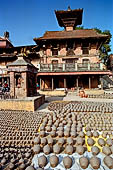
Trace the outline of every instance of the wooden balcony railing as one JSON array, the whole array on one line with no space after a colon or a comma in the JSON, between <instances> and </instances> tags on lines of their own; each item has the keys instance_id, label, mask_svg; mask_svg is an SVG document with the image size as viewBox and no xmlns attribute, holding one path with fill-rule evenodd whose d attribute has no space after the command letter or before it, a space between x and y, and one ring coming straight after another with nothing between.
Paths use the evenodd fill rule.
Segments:
<instances>
[{"instance_id":1,"label":"wooden balcony railing","mask_svg":"<svg viewBox=\"0 0 113 170\"><path fill-rule=\"evenodd\" d=\"M70 72L85 71L100 71L104 70L104 71L106 70L103 64L104 63L64 63L60 64L38 64L37 66L39 70L37 71L42 72Z\"/></svg>"}]
</instances>

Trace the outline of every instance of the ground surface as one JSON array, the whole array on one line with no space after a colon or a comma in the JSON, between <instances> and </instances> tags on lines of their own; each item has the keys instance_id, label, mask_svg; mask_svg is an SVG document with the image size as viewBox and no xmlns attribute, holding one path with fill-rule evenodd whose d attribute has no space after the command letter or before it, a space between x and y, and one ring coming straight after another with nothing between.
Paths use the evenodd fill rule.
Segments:
<instances>
[{"instance_id":1,"label":"ground surface","mask_svg":"<svg viewBox=\"0 0 113 170\"><path fill-rule=\"evenodd\" d=\"M57 127L55 141L53 136L53 140L56 142L53 144L57 144L59 137L61 138L61 136L58 136L59 130L63 129L64 130L69 127L70 129L70 136L72 131L72 126L76 127L75 128L74 132L77 132L77 136L79 136L79 132L81 131L85 133L84 128L87 126L91 127L90 131L94 132L95 129L99 133L101 138L102 138L101 134L105 131L108 137L104 139L106 142L106 139L109 138L113 139L113 129L112 131L113 125L113 99L95 98L80 98L76 92L70 92L64 97L59 97L55 96L51 97L46 95L45 102L43 105L39 107L35 113L29 112L7 111L3 111L5 110L0 111L0 161L1 169L5 169L9 170L10 163L14 164L14 169L19 169L22 165L24 169L33 162L35 165L35 167L38 167L38 157L44 154L43 147L41 143L39 143L41 149L39 154L33 158L34 153L32 149L34 145L34 138L38 136L41 138L40 133L40 128L44 122L43 121L47 119L46 125L44 123L44 128L46 129L44 138L45 136L48 140L49 133L46 128L49 124L50 129ZM80 155L76 151L76 147L77 147L76 143L77 139L76 137L68 136L73 138L73 144L74 150L72 155L65 153L67 138L69 138L64 135L65 144L61 154L56 154L59 158L59 165L54 169L58 170L65 169L63 163L63 158L67 156L67 155L71 157L74 161L70 170L81 169L79 163L79 158L83 156L88 157L89 160L93 155L86 152ZM107 170L110 169L103 164L103 160L106 155L100 154L96 156L101 160L101 165L100 170ZM45 168L46 170L50 170L52 169L50 165L49 159L53 152L51 149L51 154L47 155L45 154L48 160L48 164ZM86 143L84 143L83 147L91 150L91 147L87 147ZM93 169L90 164L86 170ZM110 155L110 157L113 157L113 150ZM97 141L93 138L96 144L98 145ZM56 119L53 122L53 116ZM87 134L85 139L84 137L85 141L87 140ZM98 93L96 90L95 94L97 95ZM62 122L65 120L65 123ZM102 122L106 121L106 123ZM57 125L58 122L58 127Z\"/></svg>"}]
</instances>

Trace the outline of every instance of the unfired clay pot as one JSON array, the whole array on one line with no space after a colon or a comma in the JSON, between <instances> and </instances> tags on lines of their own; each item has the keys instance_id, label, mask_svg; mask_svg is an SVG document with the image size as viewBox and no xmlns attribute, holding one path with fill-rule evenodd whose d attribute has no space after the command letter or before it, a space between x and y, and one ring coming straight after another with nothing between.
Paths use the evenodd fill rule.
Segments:
<instances>
[{"instance_id":1,"label":"unfired clay pot","mask_svg":"<svg viewBox=\"0 0 113 170\"><path fill-rule=\"evenodd\" d=\"M93 169L99 169L100 165L100 163L99 158L98 158L94 156L95 157L91 157L90 159L90 163Z\"/></svg>"},{"instance_id":2,"label":"unfired clay pot","mask_svg":"<svg viewBox=\"0 0 113 170\"><path fill-rule=\"evenodd\" d=\"M113 144L113 140L110 138L109 137L106 141L106 143L108 146L112 146Z\"/></svg>"},{"instance_id":3,"label":"unfired clay pot","mask_svg":"<svg viewBox=\"0 0 113 170\"><path fill-rule=\"evenodd\" d=\"M58 164L59 160L57 156L56 155L52 155L50 158L50 164L52 168L55 168Z\"/></svg>"},{"instance_id":4,"label":"unfired clay pot","mask_svg":"<svg viewBox=\"0 0 113 170\"><path fill-rule=\"evenodd\" d=\"M93 155L96 156L100 151L100 149L96 146L92 146L91 150Z\"/></svg>"},{"instance_id":5,"label":"unfired clay pot","mask_svg":"<svg viewBox=\"0 0 113 170\"><path fill-rule=\"evenodd\" d=\"M63 158L63 163L65 168L67 169L71 168L72 164L72 159L68 156L67 156Z\"/></svg>"},{"instance_id":6,"label":"unfired clay pot","mask_svg":"<svg viewBox=\"0 0 113 170\"><path fill-rule=\"evenodd\" d=\"M76 148L76 152L80 155L84 155L83 154L85 151L83 146L82 145L78 145Z\"/></svg>"},{"instance_id":7,"label":"unfired clay pot","mask_svg":"<svg viewBox=\"0 0 113 170\"><path fill-rule=\"evenodd\" d=\"M47 156L50 152L50 146L48 144L44 146L43 151Z\"/></svg>"},{"instance_id":8,"label":"unfired clay pot","mask_svg":"<svg viewBox=\"0 0 113 170\"><path fill-rule=\"evenodd\" d=\"M35 170L32 166L28 166L25 170Z\"/></svg>"},{"instance_id":9,"label":"unfired clay pot","mask_svg":"<svg viewBox=\"0 0 113 170\"><path fill-rule=\"evenodd\" d=\"M98 140L98 144L101 146L105 146L105 142L104 139L100 138Z\"/></svg>"},{"instance_id":10,"label":"unfired clay pot","mask_svg":"<svg viewBox=\"0 0 113 170\"><path fill-rule=\"evenodd\" d=\"M38 163L39 167L44 168L46 166L47 162L47 158L43 155L44 156L40 156L38 159Z\"/></svg>"},{"instance_id":11,"label":"unfired clay pot","mask_svg":"<svg viewBox=\"0 0 113 170\"><path fill-rule=\"evenodd\" d=\"M113 169L113 158L109 156L106 156L103 161L104 161L105 165L110 169Z\"/></svg>"},{"instance_id":12,"label":"unfired clay pot","mask_svg":"<svg viewBox=\"0 0 113 170\"><path fill-rule=\"evenodd\" d=\"M72 155L73 151L73 146L71 145L67 145L65 149L65 152L70 155Z\"/></svg>"},{"instance_id":13,"label":"unfired clay pot","mask_svg":"<svg viewBox=\"0 0 113 170\"><path fill-rule=\"evenodd\" d=\"M80 165L82 169L86 169L88 167L89 163L88 159L85 157L81 157L79 160Z\"/></svg>"},{"instance_id":14,"label":"unfired clay pot","mask_svg":"<svg viewBox=\"0 0 113 170\"><path fill-rule=\"evenodd\" d=\"M57 144L56 143L53 147L53 151L55 154L59 154L60 152L60 146Z\"/></svg>"},{"instance_id":15,"label":"unfired clay pot","mask_svg":"<svg viewBox=\"0 0 113 170\"><path fill-rule=\"evenodd\" d=\"M112 154L110 153L112 153L110 148L108 146L104 146L102 149L102 152L106 155L108 156Z\"/></svg>"}]
</instances>

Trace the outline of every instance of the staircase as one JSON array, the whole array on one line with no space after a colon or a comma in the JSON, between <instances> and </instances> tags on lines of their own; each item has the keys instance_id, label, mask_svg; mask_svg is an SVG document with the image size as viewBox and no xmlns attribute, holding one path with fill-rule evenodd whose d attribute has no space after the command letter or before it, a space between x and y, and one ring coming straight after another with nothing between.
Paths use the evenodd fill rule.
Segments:
<instances>
[{"instance_id":1,"label":"staircase","mask_svg":"<svg viewBox=\"0 0 113 170\"><path fill-rule=\"evenodd\" d=\"M103 83L103 87L104 89L107 88L113 88L113 78L111 78L107 75L104 75L102 78Z\"/></svg>"}]
</instances>

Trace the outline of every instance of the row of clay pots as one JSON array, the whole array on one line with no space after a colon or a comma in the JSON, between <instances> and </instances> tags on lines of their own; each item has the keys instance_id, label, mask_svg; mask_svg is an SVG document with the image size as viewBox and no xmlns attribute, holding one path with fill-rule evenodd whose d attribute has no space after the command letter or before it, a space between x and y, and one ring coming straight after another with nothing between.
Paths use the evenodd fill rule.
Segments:
<instances>
[{"instance_id":1,"label":"row of clay pots","mask_svg":"<svg viewBox=\"0 0 113 170\"><path fill-rule=\"evenodd\" d=\"M79 163L81 168L83 169L87 169L89 165L90 164L93 169L99 169L101 164L100 159L95 156L91 157L89 160L87 157L83 157L79 158ZM67 156L65 157L64 157L62 161L63 161L63 166L64 164L65 169L70 169L72 167L73 163L73 161L71 157ZM56 155L52 155L52 157L51 155L49 159L50 165L53 169L54 168L59 164L59 159ZM112 169L113 167L113 158L109 156L106 156L103 160L104 164L110 169ZM47 158L43 155L38 158L38 163L39 167L44 168L47 164L48 163Z\"/></svg>"}]
</instances>

